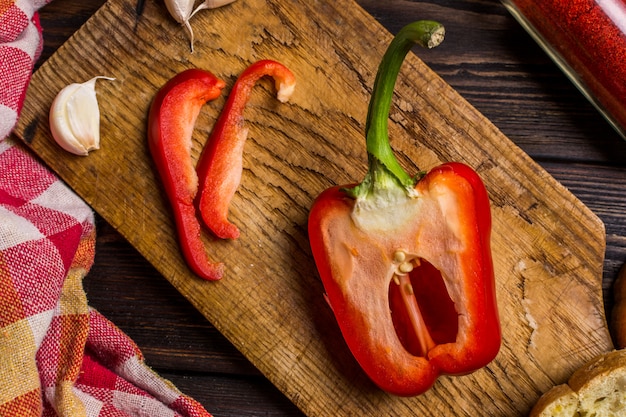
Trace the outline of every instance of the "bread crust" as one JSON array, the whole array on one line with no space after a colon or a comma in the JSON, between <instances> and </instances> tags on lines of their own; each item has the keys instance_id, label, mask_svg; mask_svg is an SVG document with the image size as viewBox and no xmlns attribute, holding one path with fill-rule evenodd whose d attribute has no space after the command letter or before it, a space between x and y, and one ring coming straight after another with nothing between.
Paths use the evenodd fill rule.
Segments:
<instances>
[{"instance_id":1,"label":"bread crust","mask_svg":"<svg viewBox=\"0 0 626 417\"><path fill-rule=\"evenodd\" d=\"M571 417L593 412L598 412L597 416L612 415L610 411L626 407L623 401L626 390L626 350L621 349L609 352L598 356L590 361L574 372L566 384L559 385L546 392L537 402L531 411L528 417ZM598 410L608 410L608 414L599 413Z\"/></svg>"},{"instance_id":2,"label":"bread crust","mask_svg":"<svg viewBox=\"0 0 626 417\"><path fill-rule=\"evenodd\" d=\"M541 396L531 411L529 417L543 417L563 415L564 416L574 416L578 406L578 399L576 393L566 384L562 384L554 387Z\"/></svg>"}]
</instances>

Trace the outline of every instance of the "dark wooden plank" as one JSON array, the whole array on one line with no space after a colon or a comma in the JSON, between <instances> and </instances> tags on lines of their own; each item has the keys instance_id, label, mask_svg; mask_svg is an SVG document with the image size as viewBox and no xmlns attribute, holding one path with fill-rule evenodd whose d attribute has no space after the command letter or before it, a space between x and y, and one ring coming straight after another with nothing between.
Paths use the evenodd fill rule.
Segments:
<instances>
[{"instance_id":1,"label":"dark wooden plank","mask_svg":"<svg viewBox=\"0 0 626 417\"><path fill-rule=\"evenodd\" d=\"M603 272L603 289L605 309L607 313L607 318L610 323L610 312L613 305L612 294L612 285L626 257L626 199L624 194L626 181L626 166L598 165L587 163L573 163L565 164L556 162L546 161L541 165L573 193L605 222L607 243Z\"/></svg>"},{"instance_id":2,"label":"dark wooden plank","mask_svg":"<svg viewBox=\"0 0 626 417\"><path fill-rule=\"evenodd\" d=\"M163 371L162 375L174 383L180 389L204 405L216 417L256 417L260 416L273 417L300 417L304 415L273 386L267 386L266 379L259 377L233 377L218 375L194 374L171 374Z\"/></svg>"},{"instance_id":3,"label":"dark wooden plank","mask_svg":"<svg viewBox=\"0 0 626 417\"><path fill-rule=\"evenodd\" d=\"M64 43L69 39L71 35L83 25L86 20L106 2L106 0L54 0L39 10L40 21L43 27L44 45L37 67L46 60Z\"/></svg>"}]
</instances>

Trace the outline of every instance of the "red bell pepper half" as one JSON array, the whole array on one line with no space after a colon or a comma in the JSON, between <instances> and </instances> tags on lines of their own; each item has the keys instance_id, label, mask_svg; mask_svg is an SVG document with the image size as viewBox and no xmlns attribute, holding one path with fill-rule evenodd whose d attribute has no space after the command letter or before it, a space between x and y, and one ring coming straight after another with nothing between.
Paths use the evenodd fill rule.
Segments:
<instances>
[{"instance_id":1,"label":"red bell pepper half","mask_svg":"<svg viewBox=\"0 0 626 417\"><path fill-rule=\"evenodd\" d=\"M248 132L244 124L243 113L252 89L258 80L265 76L273 76L278 100L285 103L294 91L296 80L289 68L273 60L261 60L251 65L239 76L230 93L226 103L212 131L211 135L198 163L197 170L200 181L199 210L205 224L217 237L235 239L239 236L239 228L227 220L230 203L240 183L243 165L243 151Z\"/></svg>"},{"instance_id":2,"label":"red bell pepper half","mask_svg":"<svg viewBox=\"0 0 626 417\"><path fill-rule=\"evenodd\" d=\"M429 389L441 374L456 375L470 373L486 365L496 357L501 344L501 333L495 293L494 274L490 246L491 218L488 194L478 174L468 166L460 163L446 163L416 177L408 175L397 161L389 144L387 125L394 85L404 57L415 43L425 46L436 46L443 38L443 26L433 21L418 21L405 26L393 40L381 62L375 82L366 124L366 139L369 169L361 184L329 188L316 199L311 209L308 228L312 252L326 292L326 296L349 348L364 371L380 388L395 395L408 396L419 395Z\"/></svg>"},{"instance_id":3,"label":"red bell pepper half","mask_svg":"<svg viewBox=\"0 0 626 417\"><path fill-rule=\"evenodd\" d=\"M202 106L208 101L215 99L220 95L225 83L209 72L198 69L190 69L180 73L167 82L158 92L150 106L148 128L148 141L150 150L173 210L181 249L188 265L194 273L207 280L217 280L223 276L223 264L211 262L208 258L201 238L199 221L197 217L194 201L198 190L198 178L191 157L191 139L194 126Z\"/></svg>"}]
</instances>

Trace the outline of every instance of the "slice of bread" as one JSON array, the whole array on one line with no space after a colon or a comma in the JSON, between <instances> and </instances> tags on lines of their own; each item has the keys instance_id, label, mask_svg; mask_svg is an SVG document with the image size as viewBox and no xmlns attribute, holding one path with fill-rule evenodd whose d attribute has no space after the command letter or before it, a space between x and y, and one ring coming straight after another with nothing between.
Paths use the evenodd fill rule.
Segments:
<instances>
[{"instance_id":1,"label":"slice of bread","mask_svg":"<svg viewBox=\"0 0 626 417\"><path fill-rule=\"evenodd\" d=\"M529 417L611 417L626 416L626 350L616 350L596 357L575 372L566 384L555 386L541 397L530 412Z\"/></svg>"}]
</instances>

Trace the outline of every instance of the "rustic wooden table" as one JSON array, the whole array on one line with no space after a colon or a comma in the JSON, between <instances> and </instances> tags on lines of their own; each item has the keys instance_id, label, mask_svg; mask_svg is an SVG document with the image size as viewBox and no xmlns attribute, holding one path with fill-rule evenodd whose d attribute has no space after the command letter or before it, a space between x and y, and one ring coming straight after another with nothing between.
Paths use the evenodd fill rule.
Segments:
<instances>
[{"instance_id":1,"label":"rustic wooden table","mask_svg":"<svg viewBox=\"0 0 626 417\"><path fill-rule=\"evenodd\" d=\"M411 21L423 18L439 19L447 27L447 39L442 47L419 56L510 138L600 217L606 226L607 248L603 274L603 290L607 314L611 307L611 286L626 257L626 142L618 136L500 4L497 0L424 0L419 2L398 0L358 0L359 4L393 33ZM106 222L98 218L98 235L95 264L84 283L90 304L110 319L134 339L145 354L148 364L186 393L197 399L216 416L298 416L303 414L274 387L148 263ZM45 43L40 63L47 59L63 43L103 4L104 0L54 0L40 11Z\"/></svg>"}]
</instances>

